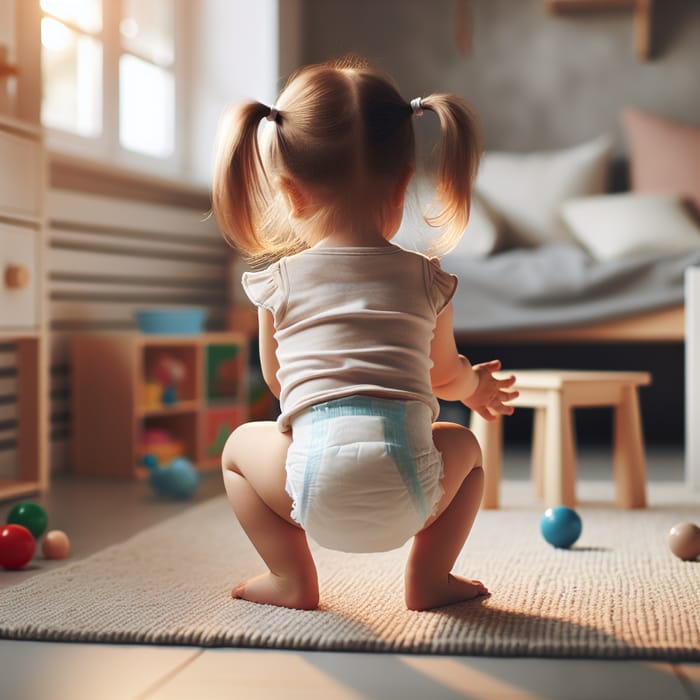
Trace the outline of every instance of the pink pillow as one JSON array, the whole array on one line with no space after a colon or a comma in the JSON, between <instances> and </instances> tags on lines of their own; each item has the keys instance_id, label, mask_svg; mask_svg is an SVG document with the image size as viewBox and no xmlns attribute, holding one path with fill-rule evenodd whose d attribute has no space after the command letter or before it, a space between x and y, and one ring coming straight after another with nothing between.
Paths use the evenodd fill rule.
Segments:
<instances>
[{"instance_id":1,"label":"pink pillow","mask_svg":"<svg viewBox=\"0 0 700 700\"><path fill-rule=\"evenodd\" d=\"M623 122L627 135L630 150L631 170L631 185L633 190L639 192L662 192L675 194L689 201L700 212L700 128L645 113L635 109L628 109L623 112Z\"/></svg>"}]
</instances>

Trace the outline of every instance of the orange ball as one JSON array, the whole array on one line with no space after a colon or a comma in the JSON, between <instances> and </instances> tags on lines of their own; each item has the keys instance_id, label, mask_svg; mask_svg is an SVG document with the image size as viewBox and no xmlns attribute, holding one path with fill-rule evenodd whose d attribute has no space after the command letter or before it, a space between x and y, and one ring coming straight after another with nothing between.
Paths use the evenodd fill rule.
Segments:
<instances>
[{"instance_id":1,"label":"orange ball","mask_svg":"<svg viewBox=\"0 0 700 700\"><path fill-rule=\"evenodd\" d=\"M60 530L50 530L44 537L42 543L42 552L45 558L50 559L63 559L69 556L70 550L70 541L66 533Z\"/></svg>"}]
</instances>

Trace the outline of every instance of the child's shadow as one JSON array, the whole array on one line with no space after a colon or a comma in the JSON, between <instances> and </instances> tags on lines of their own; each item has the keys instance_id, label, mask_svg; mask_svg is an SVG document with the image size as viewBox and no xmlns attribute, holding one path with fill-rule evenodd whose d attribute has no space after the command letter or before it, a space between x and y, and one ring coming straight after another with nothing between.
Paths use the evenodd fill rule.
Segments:
<instances>
[{"instance_id":1,"label":"child's shadow","mask_svg":"<svg viewBox=\"0 0 700 700\"><path fill-rule=\"evenodd\" d=\"M376 627L368 644L352 646L356 654L308 654L305 659L339 684L371 700L385 697L381 679L391 678L391 690L398 697L438 697L448 699L483 697L478 690L481 686L504 692L504 697L517 690L539 697L550 697L552 678L566 672L575 684L589 688L593 697L606 690L599 684L607 682L606 674L591 678L590 665L575 664L576 659L589 658L621 659L654 657L643 648L636 647L609 633L591 626L543 616L525 614L499 609L488 596L427 612L416 613L409 633L400 623L392 636L392 626ZM540 665L534 674L531 666L524 670L522 665L537 657L562 660L554 671ZM639 664L639 673L648 675L650 684L659 683L657 675L663 673L656 666ZM345 616L328 608L323 614ZM364 634L372 627L364 623ZM381 654L365 652L390 652Z\"/></svg>"},{"instance_id":2,"label":"child's shadow","mask_svg":"<svg viewBox=\"0 0 700 700\"><path fill-rule=\"evenodd\" d=\"M517 612L499 608L498 598L490 595L429 611L397 613L392 624L385 619L374 620L353 616L349 621L347 613L322 605L322 614L336 620L326 622L333 627L342 618L353 640L343 640L335 650L374 651L390 651L394 653L462 654L466 655L617 658L642 657L646 655L643 647L635 647L622 638L594 626L555 617Z\"/></svg>"}]
</instances>

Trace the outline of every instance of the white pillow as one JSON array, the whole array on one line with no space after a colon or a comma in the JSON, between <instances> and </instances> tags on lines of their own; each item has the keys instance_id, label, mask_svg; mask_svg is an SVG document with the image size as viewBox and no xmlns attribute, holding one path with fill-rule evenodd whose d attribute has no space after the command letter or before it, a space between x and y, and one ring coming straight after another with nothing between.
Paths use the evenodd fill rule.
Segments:
<instances>
[{"instance_id":1,"label":"white pillow","mask_svg":"<svg viewBox=\"0 0 700 700\"><path fill-rule=\"evenodd\" d=\"M596 259L603 261L655 255L668 255L700 249L700 229L678 197L674 195L641 193L623 193L575 199L565 202L562 207L562 215L574 236Z\"/></svg>"},{"instance_id":2,"label":"white pillow","mask_svg":"<svg viewBox=\"0 0 700 700\"><path fill-rule=\"evenodd\" d=\"M531 246L554 240L571 240L560 217L560 206L566 199L604 193L606 188L612 145L609 136L602 136L589 142L570 148L554 151L523 154L499 152L487 152L482 159L475 183L475 190L492 210L504 219L515 244Z\"/></svg>"},{"instance_id":3,"label":"white pillow","mask_svg":"<svg viewBox=\"0 0 700 700\"><path fill-rule=\"evenodd\" d=\"M423 214L435 199L435 190L426 179L420 178L412 183L407 193L402 223L392 241L404 248L427 252L440 231L429 226L423 218ZM498 217L491 214L486 206L473 193L471 203L469 220L463 236L449 256L484 257L496 251L501 243L503 226Z\"/></svg>"}]
</instances>

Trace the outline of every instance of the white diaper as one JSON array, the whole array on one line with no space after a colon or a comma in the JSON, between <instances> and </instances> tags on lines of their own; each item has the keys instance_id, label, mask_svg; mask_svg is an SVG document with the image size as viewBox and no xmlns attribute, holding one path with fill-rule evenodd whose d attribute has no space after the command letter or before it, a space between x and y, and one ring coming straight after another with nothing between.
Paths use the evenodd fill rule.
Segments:
<instances>
[{"instance_id":1,"label":"white diaper","mask_svg":"<svg viewBox=\"0 0 700 700\"><path fill-rule=\"evenodd\" d=\"M432 409L422 402L389 400L367 396L351 396L316 405L292 419L292 444L288 451L286 489L293 501L292 516L316 542L327 548L349 552L380 552L400 547L417 532L432 513L442 494L442 459L432 440Z\"/></svg>"}]
</instances>

